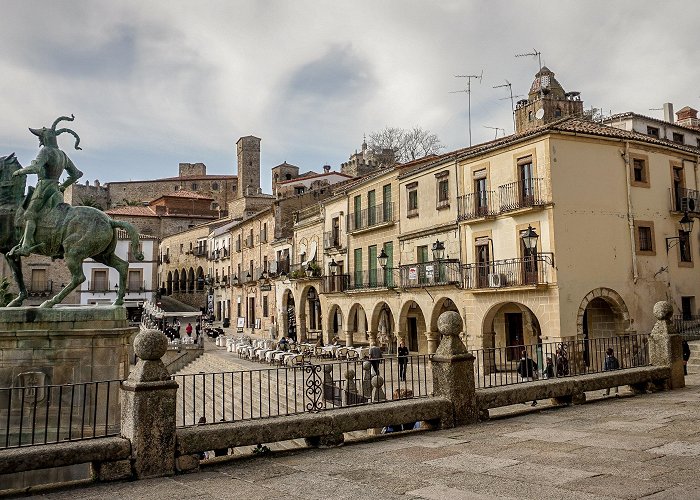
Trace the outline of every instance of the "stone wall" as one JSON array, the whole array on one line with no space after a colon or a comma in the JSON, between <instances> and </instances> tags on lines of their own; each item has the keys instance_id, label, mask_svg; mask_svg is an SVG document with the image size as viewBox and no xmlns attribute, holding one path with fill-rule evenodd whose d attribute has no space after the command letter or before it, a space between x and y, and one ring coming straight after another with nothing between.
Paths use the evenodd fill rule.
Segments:
<instances>
[{"instance_id":1,"label":"stone wall","mask_svg":"<svg viewBox=\"0 0 700 500\"><path fill-rule=\"evenodd\" d=\"M101 186L97 180L94 185L84 184L73 184L66 189L64 193L64 201L70 205L77 206L86 204L103 210L110 207L110 200L109 189L105 186Z\"/></svg>"},{"instance_id":2,"label":"stone wall","mask_svg":"<svg viewBox=\"0 0 700 500\"><path fill-rule=\"evenodd\" d=\"M110 199L110 208L126 204L126 201L150 202L166 194L174 193L178 190L193 191L212 198L222 207L226 207L236 194L237 178L231 175L224 176L220 175L208 175L206 176L195 176L155 180L119 182L112 182L108 184Z\"/></svg>"}]
</instances>

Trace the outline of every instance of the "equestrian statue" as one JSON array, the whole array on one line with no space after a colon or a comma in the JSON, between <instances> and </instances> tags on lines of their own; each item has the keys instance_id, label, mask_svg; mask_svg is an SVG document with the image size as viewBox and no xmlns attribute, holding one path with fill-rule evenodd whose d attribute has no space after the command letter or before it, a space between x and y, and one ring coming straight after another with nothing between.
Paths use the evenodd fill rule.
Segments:
<instances>
[{"instance_id":1,"label":"equestrian statue","mask_svg":"<svg viewBox=\"0 0 700 500\"><path fill-rule=\"evenodd\" d=\"M124 229L130 238L132 254L139 260L144 260L139 248L138 232L131 224L114 220L98 209L82 206L73 207L63 202L63 193L66 188L77 181L82 175L67 155L58 147L57 136L67 132L75 137L75 149L79 150L80 137L72 130L67 128L55 129L59 122L75 120L73 115L58 117L50 128L28 129L39 138L40 150L36 158L28 167L22 168L14 153L0 158L0 253L4 254L19 289L19 294L8 306L20 306L28 294L22 276L21 257L35 254L64 259L72 280L56 295L39 306L51 308L86 280L81 264L87 257L117 270L119 274L118 292L114 305L123 305L129 263L115 255L117 240L116 228ZM38 178L36 188L29 187L25 196L26 178L27 174L36 174ZM59 185L64 170L68 175L67 179Z\"/></svg>"}]
</instances>

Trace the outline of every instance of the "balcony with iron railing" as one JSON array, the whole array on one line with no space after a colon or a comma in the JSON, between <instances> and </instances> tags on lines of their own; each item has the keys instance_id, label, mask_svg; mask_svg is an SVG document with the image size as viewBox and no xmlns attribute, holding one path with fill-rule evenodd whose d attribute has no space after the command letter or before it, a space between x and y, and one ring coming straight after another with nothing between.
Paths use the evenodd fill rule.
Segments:
<instances>
[{"instance_id":1,"label":"balcony with iron railing","mask_svg":"<svg viewBox=\"0 0 700 500\"><path fill-rule=\"evenodd\" d=\"M461 286L462 281L461 264L459 260L455 259L444 259L444 260L410 264L400 266L400 279L402 288L409 288L431 286L456 285Z\"/></svg>"},{"instance_id":2,"label":"balcony with iron railing","mask_svg":"<svg viewBox=\"0 0 700 500\"><path fill-rule=\"evenodd\" d=\"M289 260L285 259L281 260L275 261L276 262L275 269L276 267L275 273L277 276L281 275L285 275L289 274L290 270L290 264Z\"/></svg>"},{"instance_id":3,"label":"balcony with iron railing","mask_svg":"<svg viewBox=\"0 0 700 500\"><path fill-rule=\"evenodd\" d=\"M497 215L499 211L496 202L496 197L494 191L480 191L482 192L471 193L458 197L458 216L459 220L470 220Z\"/></svg>"},{"instance_id":4,"label":"balcony with iron railing","mask_svg":"<svg viewBox=\"0 0 700 500\"><path fill-rule=\"evenodd\" d=\"M203 257L207 256L207 248L205 244L204 246L199 247L201 246L195 247L192 251L192 255L196 257Z\"/></svg>"},{"instance_id":5,"label":"balcony with iron railing","mask_svg":"<svg viewBox=\"0 0 700 500\"><path fill-rule=\"evenodd\" d=\"M136 294L150 292L147 287L146 281L141 282L135 281L127 282L126 287L126 293L131 294Z\"/></svg>"},{"instance_id":6,"label":"balcony with iron railing","mask_svg":"<svg viewBox=\"0 0 700 500\"><path fill-rule=\"evenodd\" d=\"M339 249L343 247L343 244L339 230L332 230L324 232L324 249L327 250Z\"/></svg>"},{"instance_id":7,"label":"balcony with iron railing","mask_svg":"<svg viewBox=\"0 0 700 500\"><path fill-rule=\"evenodd\" d=\"M346 291L348 289L350 281L350 276L347 274L335 274L337 275L323 276L321 283L320 293L338 293Z\"/></svg>"},{"instance_id":8,"label":"balcony with iron railing","mask_svg":"<svg viewBox=\"0 0 700 500\"><path fill-rule=\"evenodd\" d=\"M506 212L526 208L546 205L550 203L548 184L544 178L531 178L524 180L513 182L499 186L499 192L500 212Z\"/></svg>"},{"instance_id":9,"label":"balcony with iron railing","mask_svg":"<svg viewBox=\"0 0 700 500\"><path fill-rule=\"evenodd\" d=\"M312 278L317 279L321 277L323 273L320 267L315 262L311 262L313 263L304 265L300 263L290 264L289 268L288 277L291 279L297 279ZM311 276L309 277L306 273L310 265L311 269Z\"/></svg>"},{"instance_id":10,"label":"balcony with iron railing","mask_svg":"<svg viewBox=\"0 0 700 500\"><path fill-rule=\"evenodd\" d=\"M105 293L112 292L117 290L117 283L111 283L108 281L97 280L99 281L88 281L88 286L87 288L89 292L94 293Z\"/></svg>"},{"instance_id":11,"label":"balcony with iron railing","mask_svg":"<svg viewBox=\"0 0 700 500\"><path fill-rule=\"evenodd\" d=\"M395 273L396 269L392 268L384 269L373 269L361 271L354 271L349 274L349 279L348 290L366 290L390 288L395 288L397 284Z\"/></svg>"},{"instance_id":12,"label":"balcony with iron railing","mask_svg":"<svg viewBox=\"0 0 700 500\"><path fill-rule=\"evenodd\" d=\"M680 188L671 188L670 192L671 198L671 211L679 212L700 213L700 192L696 190L678 187Z\"/></svg>"},{"instance_id":13,"label":"balcony with iron railing","mask_svg":"<svg viewBox=\"0 0 700 500\"><path fill-rule=\"evenodd\" d=\"M28 287L27 291L30 297L33 296L38 296L40 297L47 296L52 293L53 289L53 281L49 280L50 281L35 282L31 282Z\"/></svg>"},{"instance_id":14,"label":"balcony with iron railing","mask_svg":"<svg viewBox=\"0 0 700 500\"><path fill-rule=\"evenodd\" d=\"M480 289L484 290L514 287L545 285L553 282L554 253L540 253L532 257L516 258L480 263L465 264L462 269L463 285L464 289Z\"/></svg>"},{"instance_id":15,"label":"balcony with iron railing","mask_svg":"<svg viewBox=\"0 0 700 500\"><path fill-rule=\"evenodd\" d=\"M350 213L347 219L347 229L349 233L370 229L374 227L394 224L395 220L395 214L394 203L383 203L362 210L354 213Z\"/></svg>"}]
</instances>

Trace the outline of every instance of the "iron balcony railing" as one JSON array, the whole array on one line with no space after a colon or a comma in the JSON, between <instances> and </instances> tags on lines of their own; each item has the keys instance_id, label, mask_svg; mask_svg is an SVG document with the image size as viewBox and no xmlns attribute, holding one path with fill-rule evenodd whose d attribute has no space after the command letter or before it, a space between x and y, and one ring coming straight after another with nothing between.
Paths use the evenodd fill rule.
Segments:
<instances>
[{"instance_id":1,"label":"iron balcony railing","mask_svg":"<svg viewBox=\"0 0 700 500\"><path fill-rule=\"evenodd\" d=\"M613 366L611 362L606 363L606 351L611 348L621 370L650 365L648 335L641 334L604 338L587 339L572 341L522 345L510 345L502 347L479 349L471 351L475 358L474 368L476 387L481 388L516 384L536 380L599 373L611 370Z\"/></svg>"},{"instance_id":2,"label":"iron balcony railing","mask_svg":"<svg viewBox=\"0 0 700 500\"><path fill-rule=\"evenodd\" d=\"M671 189L672 205L672 211L685 212L695 213L700 212L700 192L694 189L680 188Z\"/></svg>"},{"instance_id":3,"label":"iron balcony railing","mask_svg":"<svg viewBox=\"0 0 700 500\"><path fill-rule=\"evenodd\" d=\"M88 291L94 293L106 293L112 291L116 291L116 282L112 287L110 282L100 281L95 282L88 281Z\"/></svg>"},{"instance_id":4,"label":"iron balcony railing","mask_svg":"<svg viewBox=\"0 0 700 500\"><path fill-rule=\"evenodd\" d=\"M337 409L345 407L387 402L400 399L429 397L433 390L429 359L427 355L407 356L405 362L399 363L396 357L379 359L365 364L364 359L320 364L311 364L307 358L302 366L203 374L177 375L172 378L178 383L176 410L176 423L180 427L197 425L202 417L209 423L231 422ZM376 373L375 383L380 380L384 383L378 391L372 384L373 377Z\"/></svg>"},{"instance_id":5,"label":"iron balcony railing","mask_svg":"<svg viewBox=\"0 0 700 500\"><path fill-rule=\"evenodd\" d=\"M276 261L276 275L289 274L290 270L290 264L289 260L285 259L284 260L280 260Z\"/></svg>"},{"instance_id":6,"label":"iron balcony railing","mask_svg":"<svg viewBox=\"0 0 700 500\"><path fill-rule=\"evenodd\" d=\"M324 233L324 249L328 250L329 249L337 249L343 247L340 235L340 231L328 231Z\"/></svg>"},{"instance_id":7,"label":"iron balcony railing","mask_svg":"<svg viewBox=\"0 0 700 500\"><path fill-rule=\"evenodd\" d=\"M400 271L401 287L406 288L445 285L461 285L462 281L462 271L460 261L456 259L445 260L411 264L400 266Z\"/></svg>"},{"instance_id":8,"label":"iron balcony railing","mask_svg":"<svg viewBox=\"0 0 700 500\"><path fill-rule=\"evenodd\" d=\"M350 281L350 276L347 274L340 274L336 275L326 276L322 277L320 293L337 293L346 291L348 289Z\"/></svg>"},{"instance_id":9,"label":"iron balcony railing","mask_svg":"<svg viewBox=\"0 0 700 500\"><path fill-rule=\"evenodd\" d=\"M148 291L146 281L142 282L127 282L126 287L126 293L144 293Z\"/></svg>"},{"instance_id":10,"label":"iron balcony railing","mask_svg":"<svg viewBox=\"0 0 700 500\"><path fill-rule=\"evenodd\" d=\"M682 336L686 340L696 340L700 339L700 315L694 315L682 314L673 316L673 321L676 332Z\"/></svg>"},{"instance_id":11,"label":"iron balcony railing","mask_svg":"<svg viewBox=\"0 0 700 500\"><path fill-rule=\"evenodd\" d=\"M462 269L463 285L464 289L495 289L518 286L537 285L547 284L553 281L552 270L554 266L554 258L553 253L540 253L532 257L517 258L480 263L466 264Z\"/></svg>"},{"instance_id":12,"label":"iron balcony railing","mask_svg":"<svg viewBox=\"0 0 700 500\"><path fill-rule=\"evenodd\" d=\"M308 264L303 266L300 262L295 264L290 264L289 267L288 277L292 279L302 279L308 277L306 273L307 272ZM322 272L321 268L314 263L311 264L312 269L311 278L318 278L322 276Z\"/></svg>"},{"instance_id":13,"label":"iron balcony railing","mask_svg":"<svg viewBox=\"0 0 700 500\"><path fill-rule=\"evenodd\" d=\"M530 207L546 205L549 202L546 178L531 178L524 180L513 182L499 186L499 190L500 212L505 212Z\"/></svg>"},{"instance_id":14,"label":"iron balcony railing","mask_svg":"<svg viewBox=\"0 0 700 500\"><path fill-rule=\"evenodd\" d=\"M28 288L28 292L30 296L48 296L53 290L53 281L49 280L44 282L34 282L30 283Z\"/></svg>"},{"instance_id":15,"label":"iron balcony railing","mask_svg":"<svg viewBox=\"0 0 700 500\"><path fill-rule=\"evenodd\" d=\"M196 257L203 257L207 256L207 248L205 244L204 246L200 247L196 247L192 250L192 254Z\"/></svg>"},{"instance_id":16,"label":"iron balcony railing","mask_svg":"<svg viewBox=\"0 0 700 500\"><path fill-rule=\"evenodd\" d=\"M373 269L361 271L354 271L349 274L350 278L348 290L377 289L378 288L393 288L397 286L397 282L395 274L396 268L388 268L384 269Z\"/></svg>"},{"instance_id":17,"label":"iron balcony railing","mask_svg":"<svg viewBox=\"0 0 700 500\"><path fill-rule=\"evenodd\" d=\"M361 210L360 212L350 213L347 219L348 232L353 232L369 228L377 225L394 222L395 216L394 203L383 203Z\"/></svg>"},{"instance_id":18,"label":"iron balcony railing","mask_svg":"<svg viewBox=\"0 0 700 500\"><path fill-rule=\"evenodd\" d=\"M481 191L479 192L466 194L458 198L458 216L459 220L470 220L484 217L497 215L499 211L496 202L496 197L494 191Z\"/></svg>"},{"instance_id":19,"label":"iron balcony railing","mask_svg":"<svg viewBox=\"0 0 700 500\"><path fill-rule=\"evenodd\" d=\"M120 380L104 381L62 385L52 385L0 388L0 448L11 448L79 440L117 435L120 431L120 419L119 400Z\"/></svg>"}]
</instances>

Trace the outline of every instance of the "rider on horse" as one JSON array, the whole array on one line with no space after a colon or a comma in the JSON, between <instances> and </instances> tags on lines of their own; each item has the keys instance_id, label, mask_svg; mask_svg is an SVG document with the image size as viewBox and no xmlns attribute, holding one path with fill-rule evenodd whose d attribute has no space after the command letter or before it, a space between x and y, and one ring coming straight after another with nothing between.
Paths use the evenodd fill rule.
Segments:
<instances>
[{"instance_id":1,"label":"rider on horse","mask_svg":"<svg viewBox=\"0 0 700 500\"><path fill-rule=\"evenodd\" d=\"M24 214L25 220L25 231L20 243L11 250L10 254L26 256L44 244L41 243L37 245L34 238L38 220L43 215L63 200L62 192L69 186L74 183L83 175L63 151L59 149L57 142L57 136L65 132L72 134L76 138L75 149L79 150L80 139L74 131L64 128L56 131L56 125L61 121L65 120L72 121L74 116L69 117L60 117L55 120L51 128L29 129L32 134L38 136L41 148L35 160L28 166L14 172L13 176L32 174L37 174L38 181ZM59 181L64 170L68 173L68 177L59 187Z\"/></svg>"}]
</instances>

